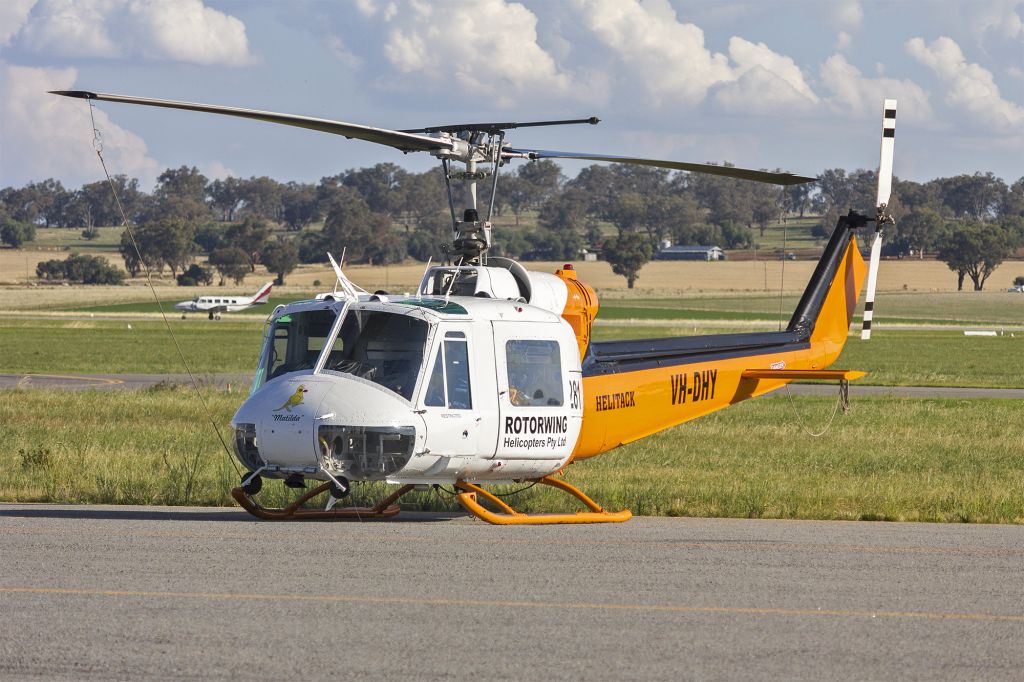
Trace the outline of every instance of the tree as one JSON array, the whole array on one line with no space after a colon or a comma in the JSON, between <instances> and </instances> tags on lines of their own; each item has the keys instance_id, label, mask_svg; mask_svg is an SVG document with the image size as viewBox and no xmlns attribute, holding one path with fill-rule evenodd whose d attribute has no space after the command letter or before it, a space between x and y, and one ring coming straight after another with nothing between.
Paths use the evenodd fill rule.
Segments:
<instances>
[{"instance_id":1,"label":"tree","mask_svg":"<svg viewBox=\"0 0 1024 682\"><path fill-rule=\"evenodd\" d=\"M85 284L118 284L123 281L124 273L112 265L102 257L90 255L73 254L65 260L56 259L38 263L36 271L38 276L43 279L64 279Z\"/></svg>"},{"instance_id":2,"label":"tree","mask_svg":"<svg viewBox=\"0 0 1024 682\"><path fill-rule=\"evenodd\" d=\"M406 238L406 249L408 254L419 261L426 261L430 259L437 262L444 256L442 246L450 241L451 237L450 221L447 216L437 213L431 218L423 220L417 228ZM518 231L506 231L502 235L497 235L498 241L495 245L500 244L502 237L508 234L518 234Z\"/></svg>"},{"instance_id":3,"label":"tree","mask_svg":"<svg viewBox=\"0 0 1024 682\"><path fill-rule=\"evenodd\" d=\"M127 228L122 233L119 246L119 251L125 263L125 268L133 279L137 277L142 268L143 263L137 250L135 244L132 240Z\"/></svg>"},{"instance_id":4,"label":"tree","mask_svg":"<svg viewBox=\"0 0 1024 682\"><path fill-rule=\"evenodd\" d=\"M811 198L815 187L814 183L800 183L802 184L789 185L782 189L782 205L785 210L791 213L798 213L802 219L806 212L811 206Z\"/></svg>"},{"instance_id":5,"label":"tree","mask_svg":"<svg viewBox=\"0 0 1024 682\"><path fill-rule=\"evenodd\" d=\"M176 278L179 286L197 286L201 284L208 285L212 284L212 272L207 268L198 264L192 263L188 269Z\"/></svg>"},{"instance_id":6,"label":"tree","mask_svg":"<svg viewBox=\"0 0 1024 682\"><path fill-rule=\"evenodd\" d=\"M282 185L269 177L263 176L240 181L239 192L244 203L240 209L240 213L248 217L261 219L265 221L279 221L282 213L281 203L282 191Z\"/></svg>"},{"instance_id":7,"label":"tree","mask_svg":"<svg viewBox=\"0 0 1024 682\"><path fill-rule=\"evenodd\" d=\"M887 253L901 256L915 254L920 258L924 258L924 252L933 248L941 241L945 231L945 223L937 212L929 208L921 208L910 212L896 223L894 234L884 242Z\"/></svg>"},{"instance_id":8,"label":"tree","mask_svg":"<svg viewBox=\"0 0 1024 682\"><path fill-rule=\"evenodd\" d=\"M241 284L249 270L250 260L245 251L236 247L227 247L213 251L209 258L209 264L216 269L220 276L219 286L223 286L227 278L231 278L236 284Z\"/></svg>"},{"instance_id":9,"label":"tree","mask_svg":"<svg viewBox=\"0 0 1024 682\"><path fill-rule=\"evenodd\" d=\"M4 220L0 226L0 242L7 244L16 249L20 248L25 242L34 240L36 236L36 229L34 225L30 223L23 223L9 218Z\"/></svg>"},{"instance_id":10,"label":"tree","mask_svg":"<svg viewBox=\"0 0 1024 682\"><path fill-rule=\"evenodd\" d=\"M281 217L289 230L297 231L320 218L320 210L317 198L316 188L310 184L302 184L294 182L290 182L282 188L281 197Z\"/></svg>"},{"instance_id":11,"label":"tree","mask_svg":"<svg viewBox=\"0 0 1024 682\"><path fill-rule=\"evenodd\" d=\"M195 245L194 238L194 229L191 223L180 217L167 216L149 219L135 228L134 233L144 261L149 267L161 271L164 264L170 268L172 276L176 276L178 270L183 270L191 262ZM124 256L126 248L122 248L122 256ZM126 242L122 236L122 246Z\"/></svg>"},{"instance_id":12,"label":"tree","mask_svg":"<svg viewBox=\"0 0 1024 682\"><path fill-rule=\"evenodd\" d=\"M285 285L285 276L294 270L299 261L299 250L292 241L277 240L268 243L263 251L261 259L263 264L269 272L276 274L275 284Z\"/></svg>"},{"instance_id":13,"label":"tree","mask_svg":"<svg viewBox=\"0 0 1024 682\"><path fill-rule=\"evenodd\" d=\"M225 233L224 240L227 245L238 248L248 254L251 272L255 272L255 266L260 260L261 252L270 236L270 226L264 219L254 216L248 216L242 222L231 225Z\"/></svg>"},{"instance_id":14,"label":"tree","mask_svg":"<svg viewBox=\"0 0 1024 682\"><path fill-rule=\"evenodd\" d=\"M962 290L965 275L971 278L975 291L982 291L986 281L993 271L1012 251L1015 245L1012 235L1005 229L996 224L970 220L960 220L950 225L950 234L938 251L938 258L946 263L948 267L958 275L958 291Z\"/></svg>"},{"instance_id":15,"label":"tree","mask_svg":"<svg viewBox=\"0 0 1024 682\"><path fill-rule=\"evenodd\" d=\"M541 227L528 233L527 238L528 248L522 253L522 257L527 260L565 261L579 258L584 246L583 237L576 231L557 231Z\"/></svg>"},{"instance_id":16,"label":"tree","mask_svg":"<svg viewBox=\"0 0 1024 682\"><path fill-rule=\"evenodd\" d=\"M358 192L350 188L341 188L335 194L330 204L322 232L324 248L339 256L344 249L350 262L363 262L366 256L366 249L374 232L386 232L390 230L390 218L381 214L375 214L370 211L367 203ZM324 252L320 252L318 261L324 258Z\"/></svg>"},{"instance_id":17,"label":"tree","mask_svg":"<svg viewBox=\"0 0 1024 682\"><path fill-rule=\"evenodd\" d=\"M779 219L781 209L782 193L780 187L764 183L751 183L751 210L753 222L758 226L760 236L763 236L769 222Z\"/></svg>"},{"instance_id":18,"label":"tree","mask_svg":"<svg viewBox=\"0 0 1024 682\"><path fill-rule=\"evenodd\" d=\"M205 253L209 253L225 245L225 232L224 228L216 223L206 223L198 226L195 230L193 240L200 248Z\"/></svg>"},{"instance_id":19,"label":"tree","mask_svg":"<svg viewBox=\"0 0 1024 682\"><path fill-rule=\"evenodd\" d=\"M233 176L222 179L218 179L211 182L206 190L212 208L220 214L220 220L224 222L233 222L235 218L235 213L242 201L240 187L241 181Z\"/></svg>"},{"instance_id":20,"label":"tree","mask_svg":"<svg viewBox=\"0 0 1024 682\"><path fill-rule=\"evenodd\" d=\"M406 222L407 231L411 223L416 227L442 213L448 214L444 176L440 170L432 170L421 173L407 173L402 177L399 187L397 201L398 210L410 217ZM498 197L502 195L500 187ZM499 187L503 180L499 179Z\"/></svg>"},{"instance_id":21,"label":"tree","mask_svg":"<svg viewBox=\"0 0 1024 682\"><path fill-rule=\"evenodd\" d=\"M976 220L986 220L995 216L1004 203L1009 190L1003 180L995 176L990 172L983 174L979 172L972 175L961 175L941 179L941 189L943 202L956 218L972 218Z\"/></svg>"},{"instance_id":22,"label":"tree","mask_svg":"<svg viewBox=\"0 0 1024 682\"><path fill-rule=\"evenodd\" d=\"M370 168L352 169L346 171L342 180L342 185L354 190L362 197L370 211L389 215L398 209L396 200L399 195L398 191L407 172L393 163L379 163Z\"/></svg>"},{"instance_id":23,"label":"tree","mask_svg":"<svg viewBox=\"0 0 1024 682\"><path fill-rule=\"evenodd\" d=\"M626 232L613 239L606 240L604 246L604 257L611 264L614 273L626 277L628 288L632 289L637 278L639 270L650 260L652 253L651 243L647 237L635 232Z\"/></svg>"},{"instance_id":24,"label":"tree","mask_svg":"<svg viewBox=\"0 0 1024 682\"><path fill-rule=\"evenodd\" d=\"M158 178L154 196L154 204L150 207L147 219L166 218L176 218L189 222L209 217L210 207L207 203L207 179L194 167L183 166L177 169L167 169Z\"/></svg>"}]
</instances>

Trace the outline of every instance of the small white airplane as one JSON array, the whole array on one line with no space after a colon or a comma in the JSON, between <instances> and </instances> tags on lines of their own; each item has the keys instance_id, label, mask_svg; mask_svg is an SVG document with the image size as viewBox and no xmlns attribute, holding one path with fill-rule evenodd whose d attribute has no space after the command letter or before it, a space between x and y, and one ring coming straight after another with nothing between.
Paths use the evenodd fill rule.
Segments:
<instances>
[{"instance_id":1,"label":"small white airplane","mask_svg":"<svg viewBox=\"0 0 1024 682\"><path fill-rule=\"evenodd\" d=\"M222 312L237 312L253 306L267 303L272 287L272 282L268 282L260 288L256 294L250 297L242 296L219 295L215 296L201 296L188 301L183 301L175 304L175 309L182 312L182 319L186 319L186 313L193 312L207 312L210 320L219 319Z\"/></svg>"}]
</instances>

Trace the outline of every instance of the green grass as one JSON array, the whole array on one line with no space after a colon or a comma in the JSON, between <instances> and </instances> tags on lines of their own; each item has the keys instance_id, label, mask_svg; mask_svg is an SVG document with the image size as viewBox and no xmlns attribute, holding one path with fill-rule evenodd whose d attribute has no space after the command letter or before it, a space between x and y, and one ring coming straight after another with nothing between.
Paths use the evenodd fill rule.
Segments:
<instances>
[{"instance_id":1,"label":"green grass","mask_svg":"<svg viewBox=\"0 0 1024 682\"><path fill-rule=\"evenodd\" d=\"M876 302L875 319L884 323L908 323L998 325L1015 326L1024 325L1024 301L1019 294L995 291L990 292L932 293L880 293ZM690 313L718 313L717 319L778 319L780 303L778 293L743 293L727 295L689 295L677 298L627 299L601 300L599 319L665 319L674 318L705 319L696 317L689 317ZM782 300L783 319L787 322L799 299L797 295L785 295ZM864 305L862 300L858 308L858 316Z\"/></svg>"},{"instance_id":2,"label":"green grass","mask_svg":"<svg viewBox=\"0 0 1024 682\"><path fill-rule=\"evenodd\" d=\"M160 309L154 301L138 302L84 306L69 308L69 312L79 312L113 314L152 313L159 313ZM207 288L194 289L190 288L183 288L179 297L171 299L161 299L163 310L168 316L180 318L181 313L173 309L174 305L179 302L193 299L198 296L225 296L215 289ZM305 296L311 297L316 294L311 292L307 294L298 293L285 296L271 296L266 304L252 307L242 312L249 315L254 314L265 315L271 313L277 305L287 304L301 299ZM247 296L254 294L256 289L239 294L235 286L236 294L226 294L226 296ZM207 313L187 313L192 317L203 317Z\"/></svg>"},{"instance_id":3,"label":"green grass","mask_svg":"<svg viewBox=\"0 0 1024 682\"><path fill-rule=\"evenodd\" d=\"M5 320L0 329L0 373L181 373L185 371L162 320L111 321L107 320L67 321L48 319ZM184 321L174 318L170 320L175 336L192 370L197 373L253 371L258 356L262 335L262 322L221 320L212 323L199 315Z\"/></svg>"},{"instance_id":4,"label":"green grass","mask_svg":"<svg viewBox=\"0 0 1024 682\"><path fill-rule=\"evenodd\" d=\"M24 245L26 249L55 250L70 250L84 252L118 252L123 227L100 227L96 239L88 240L82 237L83 228L37 228L36 239Z\"/></svg>"},{"instance_id":5,"label":"green grass","mask_svg":"<svg viewBox=\"0 0 1024 682\"><path fill-rule=\"evenodd\" d=\"M867 371L869 375L857 382L866 385L1024 388L1024 334L993 337L966 337L961 332L945 331L876 331L869 342L860 341L859 336L850 336L835 367ZM664 325L642 326L624 324L595 326L594 339L600 341L742 331L748 330L727 327L718 329Z\"/></svg>"},{"instance_id":6,"label":"green grass","mask_svg":"<svg viewBox=\"0 0 1024 682\"><path fill-rule=\"evenodd\" d=\"M8 319L0 327L0 373L106 373L179 374L185 371L161 320L106 320ZM1024 334L993 337L968 337L957 331L877 331L869 343L851 335L836 366L870 372L860 383L882 385L961 386L1015 388L1024 387ZM170 318L171 327L192 370L198 373L253 372L262 337L263 321L230 319L210 322L200 315L184 320ZM599 341L741 331L750 331L741 327L685 326L681 324L640 325L625 323L595 325L594 338Z\"/></svg>"},{"instance_id":7,"label":"green grass","mask_svg":"<svg viewBox=\"0 0 1024 682\"><path fill-rule=\"evenodd\" d=\"M920 400L877 398L855 399L851 413L837 416L829 432L817 439L804 434L803 427L818 429L832 413L832 400L775 398L750 401L570 467L567 478L610 509L629 508L636 514L815 519L864 519L1024 523L1024 426L1018 404L1004 400ZM134 392L63 393L32 390L0 391L0 500L26 502L226 505L237 476L192 393L174 388ZM525 511L568 511L574 504L556 491L538 486L512 499ZM227 439L227 423L240 398L207 389L205 396ZM434 491L406 497L406 509L454 509L454 502ZM269 480L259 498L266 504L278 504L295 495ZM356 486L357 498L377 500L384 494L384 486Z\"/></svg>"}]
</instances>

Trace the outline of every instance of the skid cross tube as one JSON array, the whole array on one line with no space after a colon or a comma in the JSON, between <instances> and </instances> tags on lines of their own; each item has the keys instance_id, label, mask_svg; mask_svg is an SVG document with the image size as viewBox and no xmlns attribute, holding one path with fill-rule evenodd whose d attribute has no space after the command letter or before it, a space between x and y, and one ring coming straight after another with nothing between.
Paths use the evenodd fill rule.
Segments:
<instances>
[{"instance_id":1,"label":"skid cross tube","mask_svg":"<svg viewBox=\"0 0 1024 682\"><path fill-rule=\"evenodd\" d=\"M623 522L628 520L633 516L629 510L610 512L604 509L583 492L565 481L545 476L532 482L548 485L568 493L583 503L590 510L571 513L529 514L516 511L506 503L491 493L476 485L459 479L454 485L461 491L457 495L458 502L469 512L481 520L497 525L533 525L579 523L606 523ZM477 499L478 495L502 510L497 513L483 507Z\"/></svg>"},{"instance_id":2,"label":"skid cross tube","mask_svg":"<svg viewBox=\"0 0 1024 682\"><path fill-rule=\"evenodd\" d=\"M332 482L326 482L306 492L285 508L264 508L240 487L232 489L231 495L240 506L255 517L265 520L283 521L352 518L364 519L385 518L397 515L401 509L394 503L401 497L414 489L413 485L404 485L373 507L355 507L335 508L328 510L300 509L303 504L318 495L329 490Z\"/></svg>"}]
</instances>

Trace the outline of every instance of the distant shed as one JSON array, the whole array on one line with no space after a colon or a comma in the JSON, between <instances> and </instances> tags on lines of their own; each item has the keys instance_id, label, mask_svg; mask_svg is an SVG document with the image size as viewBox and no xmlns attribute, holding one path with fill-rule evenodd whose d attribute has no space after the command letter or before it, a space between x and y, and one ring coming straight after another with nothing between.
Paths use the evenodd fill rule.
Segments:
<instances>
[{"instance_id":1,"label":"distant shed","mask_svg":"<svg viewBox=\"0 0 1024 682\"><path fill-rule=\"evenodd\" d=\"M661 249L655 254L655 258L661 260L686 260L709 261L726 260L726 253L719 246L669 246Z\"/></svg>"}]
</instances>

